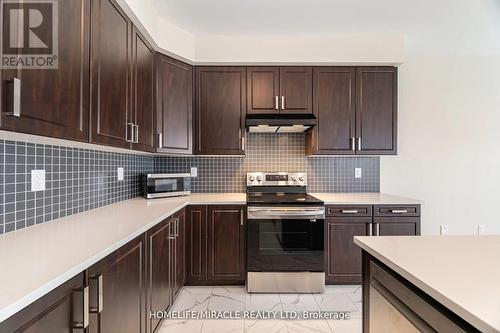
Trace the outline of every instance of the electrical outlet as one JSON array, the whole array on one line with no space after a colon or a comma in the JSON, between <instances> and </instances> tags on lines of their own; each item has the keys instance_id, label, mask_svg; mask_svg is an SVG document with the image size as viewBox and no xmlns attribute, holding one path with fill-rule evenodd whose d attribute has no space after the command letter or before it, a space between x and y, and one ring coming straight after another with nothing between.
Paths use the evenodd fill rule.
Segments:
<instances>
[{"instance_id":1,"label":"electrical outlet","mask_svg":"<svg viewBox=\"0 0 500 333\"><path fill-rule=\"evenodd\" d=\"M117 170L117 180L119 181L123 181L124 179L124 168L122 167L118 167Z\"/></svg>"},{"instance_id":2,"label":"electrical outlet","mask_svg":"<svg viewBox=\"0 0 500 333\"><path fill-rule=\"evenodd\" d=\"M484 235L486 232L486 226L484 225L479 224L478 226L477 233L479 235Z\"/></svg>"},{"instance_id":3,"label":"electrical outlet","mask_svg":"<svg viewBox=\"0 0 500 333\"><path fill-rule=\"evenodd\" d=\"M355 178L362 178L362 169L360 168L355 168Z\"/></svg>"},{"instance_id":4,"label":"electrical outlet","mask_svg":"<svg viewBox=\"0 0 500 333\"><path fill-rule=\"evenodd\" d=\"M447 235L448 233L448 226L446 225L440 225L440 235Z\"/></svg>"},{"instance_id":5,"label":"electrical outlet","mask_svg":"<svg viewBox=\"0 0 500 333\"><path fill-rule=\"evenodd\" d=\"M45 170L41 169L42 170L32 170L31 173L31 191L33 192L40 191L44 191L46 187L45 184Z\"/></svg>"},{"instance_id":6,"label":"electrical outlet","mask_svg":"<svg viewBox=\"0 0 500 333\"><path fill-rule=\"evenodd\" d=\"M197 176L197 167L191 167L190 170L191 177L196 178Z\"/></svg>"}]
</instances>

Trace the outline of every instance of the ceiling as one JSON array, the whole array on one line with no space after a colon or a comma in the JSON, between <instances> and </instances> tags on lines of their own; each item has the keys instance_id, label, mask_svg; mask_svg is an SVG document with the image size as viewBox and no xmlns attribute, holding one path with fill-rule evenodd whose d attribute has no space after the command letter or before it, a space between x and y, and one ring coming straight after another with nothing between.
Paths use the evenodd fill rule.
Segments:
<instances>
[{"instance_id":1,"label":"ceiling","mask_svg":"<svg viewBox=\"0 0 500 333\"><path fill-rule=\"evenodd\" d=\"M160 15L181 28L198 35L202 34L245 35L292 35L300 34L313 35L348 33L410 33L422 30L459 29L476 29L486 22L500 22L500 0L327 0L151 0Z\"/></svg>"}]
</instances>

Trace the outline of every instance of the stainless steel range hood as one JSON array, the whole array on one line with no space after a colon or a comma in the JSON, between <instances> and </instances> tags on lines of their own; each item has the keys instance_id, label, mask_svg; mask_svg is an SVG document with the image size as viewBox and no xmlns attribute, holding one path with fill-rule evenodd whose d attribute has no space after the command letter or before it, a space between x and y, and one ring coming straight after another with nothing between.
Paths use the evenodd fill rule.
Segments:
<instances>
[{"instance_id":1,"label":"stainless steel range hood","mask_svg":"<svg viewBox=\"0 0 500 333\"><path fill-rule=\"evenodd\" d=\"M251 114L246 116L246 128L251 133L302 133L307 131L317 125L317 120L315 116L311 114Z\"/></svg>"}]
</instances>

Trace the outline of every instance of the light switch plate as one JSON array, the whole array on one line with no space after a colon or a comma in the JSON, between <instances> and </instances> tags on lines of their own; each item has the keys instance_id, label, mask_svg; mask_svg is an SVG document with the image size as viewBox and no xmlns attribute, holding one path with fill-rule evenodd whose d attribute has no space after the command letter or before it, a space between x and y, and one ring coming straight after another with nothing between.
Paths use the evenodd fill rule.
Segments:
<instances>
[{"instance_id":1,"label":"light switch plate","mask_svg":"<svg viewBox=\"0 0 500 333\"><path fill-rule=\"evenodd\" d=\"M45 170L41 169L42 170L32 170L31 173L31 191L33 192L40 191L44 191L46 187L45 182Z\"/></svg>"},{"instance_id":2,"label":"light switch plate","mask_svg":"<svg viewBox=\"0 0 500 333\"><path fill-rule=\"evenodd\" d=\"M196 178L197 176L197 167L191 167L190 171L191 177Z\"/></svg>"},{"instance_id":3,"label":"light switch plate","mask_svg":"<svg viewBox=\"0 0 500 333\"><path fill-rule=\"evenodd\" d=\"M118 167L117 172L117 180L119 181L123 181L124 179L124 168L122 167Z\"/></svg>"},{"instance_id":4,"label":"light switch plate","mask_svg":"<svg viewBox=\"0 0 500 333\"><path fill-rule=\"evenodd\" d=\"M362 169L360 168L355 168L355 178L362 178Z\"/></svg>"}]
</instances>

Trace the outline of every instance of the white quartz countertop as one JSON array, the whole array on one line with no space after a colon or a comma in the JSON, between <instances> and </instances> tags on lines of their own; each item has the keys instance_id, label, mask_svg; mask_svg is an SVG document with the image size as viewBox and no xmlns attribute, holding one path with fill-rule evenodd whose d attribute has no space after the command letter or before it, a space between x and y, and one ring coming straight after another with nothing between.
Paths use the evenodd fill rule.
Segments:
<instances>
[{"instance_id":1,"label":"white quartz countertop","mask_svg":"<svg viewBox=\"0 0 500 333\"><path fill-rule=\"evenodd\" d=\"M364 204L373 205L384 204L403 205L422 204L423 202L418 200L404 197L381 193L312 193L310 194L321 200L327 205L340 204Z\"/></svg>"},{"instance_id":2,"label":"white quartz countertop","mask_svg":"<svg viewBox=\"0 0 500 333\"><path fill-rule=\"evenodd\" d=\"M246 197L244 193L226 193L222 194L194 194L184 197L148 200L141 198L135 198L27 228L0 235L0 261L2 265L2 271L0 275L0 322L1 322L65 282L152 227L188 204L246 204Z\"/></svg>"},{"instance_id":3,"label":"white quartz countertop","mask_svg":"<svg viewBox=\"0 0 500 333\"><path fill-rule=\"evenodd\" d=\"M392 236L380 237L355 237L355 243L409 281L482 332L500 332L500 235L493 236L444 236L398 237Z\"/></svg>"}]
</instances>

